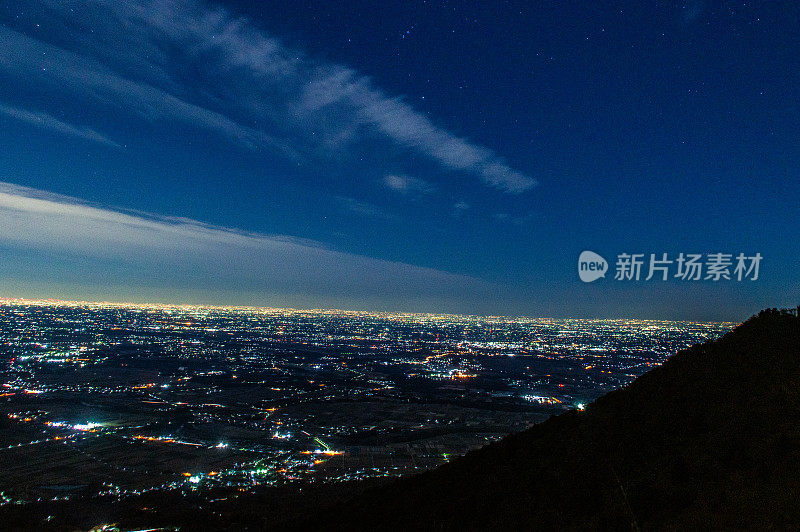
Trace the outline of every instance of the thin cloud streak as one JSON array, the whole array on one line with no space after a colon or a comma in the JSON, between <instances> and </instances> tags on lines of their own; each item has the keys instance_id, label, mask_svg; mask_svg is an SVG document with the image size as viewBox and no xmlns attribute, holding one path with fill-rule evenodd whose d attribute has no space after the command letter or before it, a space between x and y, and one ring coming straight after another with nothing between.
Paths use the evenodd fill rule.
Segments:
<instances>
[{"instance_id":1,"label":"thin cloud streak","mask_svg":"<svg viewBox=\"0 0 800 532\"><path fill-rule=\"evenodd\" d=\"M521 193L537 185L536 180L512 169L490 149L476 145L437 126L429 119L416 111L401 98L389 96L379 89L375 88L367 77L358 75L355 71L341 66L326 66L318 69L303 91L301 110L312 113L337 104L352 109L360 123L372 125L399 145L413 149L428 156L450 170L459 170L472 173L488 184L511 193Z\"/></svg>"},{"instance_id":2,"label":"thin cloud streak","mask_svg":"<svg viewBox=\"0 0 800 532\"><path fill-rule=\"evenodd\" d=\"M144 213L122 212L87 204L71 198L0 182L0 244L17 251L16 267L28 274L16 278L21 284L36 285L38 280L46 278L53 283L83 282L97 292L115 286L143 286L200 293L209 302L219 301L223 294L234 292L247 295L248 301L261 297L262 304L302 302L373 309L382 305L405 309L441 308L449 303L455 308L470 301L479 301L495 288L489 283L473 278L432 269L365 257L329 249L315 242L286 237L247 232L206 224L190 219L161 217ZM47 287L40 283L39 293Z\"/></svg>"},{"instance_id":3,"label":"thin cloud streak","mask_svg":"<svg viewBox=\"0 0 800 532\"><path fill-rule=\"evenodd\" d=\"M354 198L345 196L336 196L334 199L346 210L358 214L377 219L382 219L388 221L400 221L399 218L392 214L387 212L375 205L365 202L359 201Z\"/></svg>"},{"instance_id":4,"label":"thin cloud streak","mask_svg":"<svg viewBox=\"0 0 800 532\"><path fill-rule=\"evenodd\" d=\"M119 148L119 144L111 140L107 137L88 127L84 126L70 124L60 120L44 112L36 112L10 106L4 104L0 104L0 113L7 116L15 119L38 127L50 131L69 136L80 138L101 144Z\"/></svg>"},{"instance_id":5,"label":"thin cloud streak","mask_svg":"<svg viewBox=\"0 0 800 532\"><path fill-rule=\"evenodd\" d=\"M388 174L382 179L383 184L388 188L402 194L409 194L413 193L422 194L429 194L433 192L434 188L431 184L424 180L413 176L394 174Z\"/></svg>"},{"instance_id":6,"label":"thin cloud streak","mask_svg":"<svg viewBox=\"0 0 800 532\"><path fill-rule=\"evenodd\" d=\"M279 149L294 157L295 153L287 144L259 131L240 124L218 112L185 101L157 87L120 76L108 67L97 61L32 38L0 25L0 40L5 44L0 49L0 68L17 78L26 79L31 84L41 84L84 100L110 107L115 107L150 122L160 121L164 123L179 122L212 132L248 150L256 150L267 147ZM27 57L26 61L14 61L14 57Z\"/></svg>"}]
</instances>

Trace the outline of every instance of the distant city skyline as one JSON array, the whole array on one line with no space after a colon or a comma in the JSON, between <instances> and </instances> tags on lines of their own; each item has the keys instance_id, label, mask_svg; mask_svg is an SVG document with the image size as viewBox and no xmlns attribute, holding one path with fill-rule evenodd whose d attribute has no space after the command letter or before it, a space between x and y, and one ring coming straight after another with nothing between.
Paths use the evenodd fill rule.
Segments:
<instances>
[{"instance_id":1,"label":"distant city skyline","mask_svg":"<svg viewBox=\"0 0 800 532\"><path fill-rule=\"evenodd\" d=\"M193 311L251 312L324 316L378 316L386 318L404 318L408 317L419 318L429 317L434 318L459 318L479 320L505 320L511 323L534 320L571 321L584 323L625 322L630 324L651 322L713 324L734 327L738 322L727 321L677 320L637 318L577 318L573 317L557 318L516 315L466 314L399 311L376 311L349 309L323 308L267 307L262 306L179 303L154 303L129 301L69 300L50 298L10 298L0 297L0 306L17 307L44 307L85 308L93 310L115 308L121 309ZM780 309L796 315L798 309Z\"/></svg>"},{"instance_id":2,"label":"distant city skyline","mask_svg":"<svg viewBox=\"0 0 800 532\"><path fill-rule=\"evenodd\" d=\"M600 6L466 2L332 3L319 1L275 5L252 1L148 0L23 1L0 6L0 277L0 297L517 316L741 321L764 307L795 307L800 301L800 240L793 237L800 214L800 130L800 69L796 69L798 6L691 1L652 6L630 1ZM620 254L739 254L762 257L756 280L615 280L612 274L586 284L578 278L578 256L587 249L606 259L611 270Z\"/></svg>"}]
</instances>

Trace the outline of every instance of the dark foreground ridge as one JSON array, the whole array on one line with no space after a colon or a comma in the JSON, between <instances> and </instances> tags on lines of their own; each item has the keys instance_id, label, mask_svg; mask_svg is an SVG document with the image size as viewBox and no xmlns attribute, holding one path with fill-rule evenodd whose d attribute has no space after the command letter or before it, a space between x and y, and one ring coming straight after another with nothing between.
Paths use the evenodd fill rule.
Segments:
<instances>
[{"instance_id":1,"label":"dark foreground ridge","mask_svg":"<svg viewBox=\"0 0 800 532\"><path fill-rule=\"evenodd\" d=\"M551 528L678 529L693 528L794 528L800 525L800 381L800 319L786 312L766 309L721 338L681 352L621 390L607 394L583 411L566 413L455 460L435 470L368 491L354 499L321 512L302 524L302 528L363 530L384 528L433 530Z\"/></svg>"}]
</instances>

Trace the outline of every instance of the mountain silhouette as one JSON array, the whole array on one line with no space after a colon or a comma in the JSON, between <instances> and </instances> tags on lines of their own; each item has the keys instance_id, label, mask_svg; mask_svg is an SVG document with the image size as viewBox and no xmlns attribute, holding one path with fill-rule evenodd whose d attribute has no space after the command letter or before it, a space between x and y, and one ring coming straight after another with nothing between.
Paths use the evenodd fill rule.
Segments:
<instances>
[{"instance_id":1,"label":"mountain silhouette","mask_svg":"<svg viewBox=\"0 0 800 532\"><path fill-rule=\"evenodd\" d=\"M800 319L787 312L769 308L722 337L684 350L623 388L607 394L581 411L568 412L473 452L426 473L399 479L323 509L294 524L293 528L336 530L417 529L429 530L620 529L800 528Z\"/></svg>"}]
</instances>

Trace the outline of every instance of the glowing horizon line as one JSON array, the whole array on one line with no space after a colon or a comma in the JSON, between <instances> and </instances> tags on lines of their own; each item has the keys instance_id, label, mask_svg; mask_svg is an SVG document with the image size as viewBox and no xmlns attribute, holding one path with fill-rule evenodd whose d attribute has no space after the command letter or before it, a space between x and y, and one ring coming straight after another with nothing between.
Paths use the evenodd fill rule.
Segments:
<instances>
[{"instance_id":1,"label":"glowing horizon line","mask_svg":"<svg viewBox=\"0 0 800 532\"><path fill-rule=\"evenodd\" d=\"M302 313L359 315L405 317L450 318L462 318L517 321L522 320L578 321L601 322L623 322L700 324L716 324L735 325L741 322L729 321L664 320L633 318L578 318L572 317L562 318L523 316L411 312L355 310L328 308L308 308L230 305L178 303L140 303L125 301L102 301L64 300L56 298L42 298L6 297L0 296L0 306L56 306L102 308L173 309L184 310L222 310L233 311Z\"/></svg>"}]
</instances>

